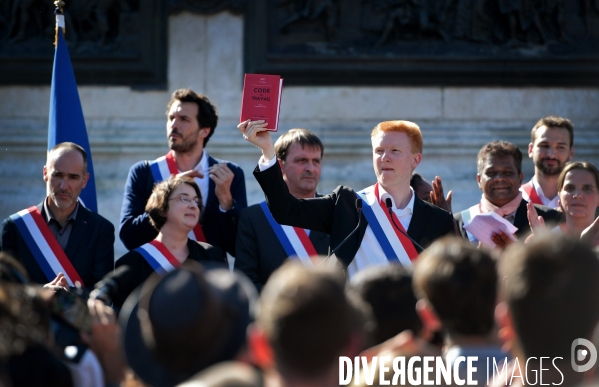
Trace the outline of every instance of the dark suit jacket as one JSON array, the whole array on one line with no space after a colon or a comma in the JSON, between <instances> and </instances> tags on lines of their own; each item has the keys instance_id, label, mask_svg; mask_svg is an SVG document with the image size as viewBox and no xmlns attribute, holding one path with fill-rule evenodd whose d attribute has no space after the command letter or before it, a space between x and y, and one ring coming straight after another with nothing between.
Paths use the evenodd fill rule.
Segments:
<instances>
[{"instance_id":1,"label":"dark suit jacket","mask_svg":"<svg viewBox=\"0 0 599 387\"><path fill-rule=\"evenodd\" d=\"M513 225L519 229L515 234L519 240L524 240L531 232L531 230L528 222L527 211L527 201L523 199L522 200L516 212ZM560 212L552 209L548 207L535 204L535 207L539 215L549 224L556 224L563 221L563 214ZM466 231L463 227L464 226L461 212L453 214L458 226L458 227L463 238L468 239Z\"/></svg>"},{"instance_id":2,"label":"dark suit jacket","mask_svg":"<svg viewBox=\"0 0 599 387\"><path fill-rule=\"evenodd\" d=\"M235 268L240 270L248 276L260 291L272 273L286 261L288 257L262 210L260 203L248 207L240 214L236 246ZM329 248L329 235L316 231L310 231L309 237L318 253L326 256Z\"/></svg>"},{"instance_id":3,"label":"dark suit jacket","mask_svg":"<svg viewBox=\"0 0 599 387\"><path fill-rule=\"evenodd\" d=\"M355 207L357 197L355 191L349 187L339 186L330 194L319 198L307 199L296 199L289 192L278 163L261 173L257 167L254 171L254 175L263 189L273 216L279 224L285 224L330 234L330 247L335 248L351 233L358 223L358 214ZM407 231L408 235L425 248L438 238L447 234L455 234L453 220L449 213L415 197L414 208L411 222ZM336 254L337 258L347 266L352 262L360 246L368 224L366 219L362 213L359 230L340 248Z\"/></svg>"},{"instance_id":4,"label":"dark suit jacket","mask_svg":"<svg viewBox=\"0 0 599 387\"><path fill-rule=\"evenodd\" d=\"M145 211L145 206L152 192L155 182L150 168L149 161L141 161L131 167L126 183L120 221L120 238L126 247L131 250L151 241L158 235L158 231L150 224L148 215ZM235 252L235 241L238 219L240 211L247 207L247 203L244 174L241 168L235 164L228 162L228 166L234 174L230 189L234 202L234 207L225 213L220 210L218 200L215 194L215 184L210 178L207 205L199 218L208 244L220 247L223 253L227 252L234 256ZM221 161L207 154L209 167Z\"/></svg>"},{"instance_id":5,"label":"dark suit jacket","mask_svg":"<svg viewBox=\"0 0 599 387\"><path fill-rule=\"evenodd\" d=\"M115 229L111 222L99 215L80 205L66 246L65 253L82 279L86 287L90 288L108 273L114 269L114 249ZM3 221L0 242L0 250L13 256L23 264L32 282L43 284L50 282L40 267L27 246L16 225L12 219L8 218ZM43 216L46 214L41 202L38 207Z\"/></svg>"},{"instance_id":6,"label":"dark suit jacket","mask_svg":"<svg viewBox=\"0 0 599 387\"><path fill-rule=\"evenodd\" d=\"M117 294L113 299L114 306L120 309L130 293L145 281L151 274L155 272L153 268L139 252L131 250L116 261L116 268L126 265L131 268L126 277L117 281L118 285ZM220 249L209 244L188 239L187 246L189 250L189 255L187 259L190 259L201 263L212 262L219 262L224 263L223 256Z\"/></svg>"}]
</instances>

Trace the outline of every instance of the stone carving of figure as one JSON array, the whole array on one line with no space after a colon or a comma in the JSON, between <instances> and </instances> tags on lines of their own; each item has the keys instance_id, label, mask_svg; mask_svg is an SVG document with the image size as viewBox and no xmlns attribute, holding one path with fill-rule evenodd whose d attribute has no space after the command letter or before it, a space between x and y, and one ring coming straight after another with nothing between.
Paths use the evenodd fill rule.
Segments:
<instances>
[{"instance_id":1,"label":"stone carving of figure","mask_svg":"<svg viewBox=\"0 0 599 387\"><path fill-rule=\"evenodd\" d=\"M436 12L437 18L439 22L438 31L445 41L450 41L454 39L475 41L491 43L492 39L492 28L495 15L489 14L487 7L490 0L441 0L437 3Z\"/></svg>"},{"instance_id":2,"label":"stone carving of figure","mask_svg":"<svg viewBox=\"0 0 599 387\"><path fill-rule=\"evenodd\" d=\"M553 24L557 27L556 35L560 41L565 42L568 40L566 35L565 22L565 7L564 0L545 0L544 2L542 12L543 18L549 25ZM587 22L587 33L589 32L588 25L590 18L590 9L585 14L585 18ZM599 0L595 0L595 6L599 6ZM586 0L584 1L588 2L591 0Z\"/></svg>"},{"instance_id":3,"label":"stone carving of figure","mask_svg":"<svg viewBox=\"0 0 599 387\"><path fill-rule=\"evenodd\" d=\"M596 11L599 11L599 0L581 0L581 5L583 9L583 13L585 16L585 20L586 36L590 36L592 29L592 11L594 7Z\"/></svg>"},{"instance_id":4,"label":"stone carving of figure","mask_svg":"<svg viewBox=\"0 0 599 387\"><path fill-rule=\"evenodd\" d=\"M22 41L31 35L41 35L44 31L44 24L41 16L50 11L44 7L45 3L39 0L13 0L10 15L10 21L6 37L10 39L10 43L14 43Z\"/></svg>"},{"instance_id":5,"label":"stone carving of figure","mask_svg":"<svg viewBox=\"0 0 599 387\"><path fill-rule=\"evenodd\" d=\"M425 0L388 0L381 4L377 4L377 8L382 11L385 11L388 15L386 19L385 26L381 35L375 46L381 46L387 41L392 33L398 34L405 26L415 26L420 37L423 31L432 30L430 19L429 11L425 4Z\"/></svg>"},{"instance_id":6,"label":"stone carving of figure","mask_svg":"<svg viewBox=\"0 0 599 387\"><path fill-rule=\"evenodd\" d=\"M290 1L301 2L294 13L286 19L283 22L279 27L281 31L293 23L303 20L314 20L324 14L325 19L325 25L326 35L329 40L333 38L337 21L337 15L338 11L337 7L336 0L306 0L302 2L301 0L282 0L278 3L281 4L287 3Z\"/></svg>"}]
</instances>

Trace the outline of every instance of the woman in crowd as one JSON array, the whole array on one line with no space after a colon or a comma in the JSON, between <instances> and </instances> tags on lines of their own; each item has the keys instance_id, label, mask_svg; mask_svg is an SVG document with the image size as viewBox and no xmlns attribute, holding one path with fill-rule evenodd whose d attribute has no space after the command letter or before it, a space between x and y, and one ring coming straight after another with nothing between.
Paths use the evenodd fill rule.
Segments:
<instances>
[{"instance_id":1,"label":"woman in crowd","mask_svg":"<svg viewBox=\"0 0 599 387\"><path fill-rule=\"evenodd\" d=\"M599 246L599 218L597 214L599 203L599 170L589 162L571 162L566 165L558 178L558 187L559 205L565 216L565 222L552 230L556 232L560 232L586 240L595 246ZM528 207L530 224L533 230L537 229L543 225L542 219L539 219L533 206L529 203Z\"/></svg>"},{"instance_id":2,"label":"woman in crowd","mask_svg":"<svg viewBox=\"0 0 599 387\"><path fill-rule=\"evenodd\" d=\"M197 242L188 238L188 234L197 224L203 208L201 194L199 188L192 178L171 176L171 178L156 185L146 205L145 211L148 213L151 223L159 232L158 236L151 242L129 252L116 261L116 267L127 265L130 269L125 277L119 283L118 293L113 301L115 307L120 308L130 293L141 284L154 272L165 273L181 265L185 260L190 259L200 262L215 261L224 263L220 248L201 242Z\"/></svg>"}]
</instances>

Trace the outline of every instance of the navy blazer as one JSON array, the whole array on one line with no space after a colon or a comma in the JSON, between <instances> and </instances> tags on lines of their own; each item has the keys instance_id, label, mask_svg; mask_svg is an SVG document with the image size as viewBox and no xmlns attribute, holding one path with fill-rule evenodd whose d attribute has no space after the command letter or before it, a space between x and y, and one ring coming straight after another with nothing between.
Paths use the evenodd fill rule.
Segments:
<instances>
[{"instance_id":1,"label":"navy blazer","mask_svg":"<svg viewBox=\"0 0 599 387\"><path fill-rule=\"evenodd\" d=\"M108 273L114 269L114 251L115 229L111 222L99 215L80 205L64 252L81 278L87 288L92 288L95 283L99 281ZM43 284L50 282L38 264L25 242L12 218L8 218L3 221L0 237L0 250L11 255L23 264L32 282ZM45 215L43 202L37 206L44 217Z\"/></svg>"},{"instance_id":2,"label":"navy blazer","mask_svg":"<svg viewBox=\"0 0 599 387\"><path fill-rule=\"evenodd\" d=\"M282 176L280 165L276 164L260 173L258 166L254 171L254 175L265 193L269 207L276 221L280 223L322 232L330 234L330 245L334 250L355 229L359 220L355 205L357 196L352 188L341 186L337 187L332 193L319 198L305 199L297 199L290 194ZM437 239L445 235L456 235L452 216L446 211L421 200L415 196L412 219L406 233L418 243L425 248ZM347 267L353 260L360 246L368 225L366 218L362 212L359 230L336 252L337 258Z\"/></svg>"},{"instance_id":3,"label":"navy blazer","mask_svg":"<svg viewBox=\"0 0 599 387\"><path fill-rule=\"evenodd\" d=\"M260 205L256 204L248 207L241 214L239 221L238 234L237 233L235 268L244 272L260 292L272 273L286 261L288 256L268 221ZM327 255L329 248L330 235L317 231L310 231L309 238L312 242L318 254Z\"/></svg>"},{"instance_id":4,"label":"navy blazer","mask_svg":"<svg viewBox=\"0 0 599 387\"><path fill-rule=\"evenodd\" d=\"M158 231L150 224L149 217L145 211L145 207L153 189L155 183L150 167L150 161L145 160L134 164L130 169L125 188L120 220L120 228L119 237L127 249L131 250L151 241L158 235ZM200 217L200 221L207 243L220 248L223 253L227 252L234 256L235 252L235 243L237 228L237 223L240 211L247 207L246 189L243 170L234 163L227 162L228 166L234 174L230 189L234 202L233 208L226 212L220 211L218 199L215 194L215 184L213 180L209 179L209 188L206 206ZM209 167L222 161L207 155Z\"/></svg>"}]
</instances>

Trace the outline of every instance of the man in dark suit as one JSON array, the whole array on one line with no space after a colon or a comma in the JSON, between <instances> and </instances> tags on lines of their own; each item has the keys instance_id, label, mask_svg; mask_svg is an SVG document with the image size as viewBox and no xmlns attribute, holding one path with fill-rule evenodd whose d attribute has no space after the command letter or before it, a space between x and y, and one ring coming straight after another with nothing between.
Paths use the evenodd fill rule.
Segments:
<instances>
[{"instance_id":1,"label":"man in dark suit","mask_svg":"<svg viewBox=\"0 0 599 387\"><path fill-rule=\"evenodd\" d=\"M114 268L114 227L108 220L84 207L78 199L80 192L85 186L89 177L87 170L87 156L84 149L73 143L62 143L57 145L49 152L43 174L47 187L48 196L41 204L29 208L11 216L3 221L0 237L0 250L13 256L23 264L33 282L63 286L74 286L78 281L82 287L90 288Z\"/></svg>"},{"instance_id":2,"label":"man in dark suit","mask_svg":"<svg viewBox=\"0 0 599 387\"><path fill-rule=\"evenodd\" d=\"M245 209L241 214L239 222L236 247L235 267L245 273L254 283L260 291L272 273L288 258L298 259L310 266L310 256L318 254L327 255L329 247L329 236L322 232L299 229L273 224L274 220L265 204L256 204ZM289 189L289 193L297 198L317 198L316 188L318 184L321 170L321 164L324 148L322 143L318 137L306 129L292 129L279 137L274 146L278 162L283 174L283 178Z\"/></svg>"},{"instance_id":3,"label":"man in dark suit","mask_svg":"<svg viewBox=\"0 0 599 387\"><path fill-rule=\"evenodd\" d=\"M220 247L223 252L235 256L235 239L239 214L247 205L244 175L242 169L235 164L213 158L203 150L215 130L218 119L215 106L205 96L188 89L179 89L174 92L167 106L167 135L170 152L165 156L153 161L142 161L135 164L130 169L125 189L121 215L119 236L126 247L131 250L151 241L157 236L157 232L150 224L148 215L143 210L155 184L166 179L173 173L193 177L200 188L205 211L201 214L199 226L190 233L190 238Z\"/></svg>"},{"instance_id":4,"label":"man in dark suit","mask_svg":"<svg viewBox=\"0 0 599 387\"><path fill-rule=\"evenodd\" d=\"M522 153L514 144L503 141L493 141L483 146L477 155L477 182L482 192L481 202L468 209L454 215L463 238L469 238L473 243L478 244L477 240L463 228L476 214L494 211L518 228L515 235L518 239L526 238L531 232L528 220L527 209L527 201L523 199L520 187L524 176L521 171L522 159ZM561 220L562 214L550 208L534 204L539 216L543 217L546 221L556 223ZM494 234L492 238L497 246L503 247L511 241L508 236L502 232Z\"/></svg>"},{"instance_id":5,"label":"man in dark suit","mask_svg":"<svg viewBox=\"0 0 599 387\"><path fill-rule=\"evenodd\" d=\"M358 192L348 187L340 186L330 194L320 198L306 199L297 199L291 195L283 179L280 167L276 162L274 148L265 121L244 121L238 127L245 139L262 149L262 158L254 174L266 195L268 204L274 217L279 223L329 233L331 237L330 247L335 248L361 223L357 231L335 254L351 276L365 267L395 263L410 266L417 257L421 246L425 247L441 236L454 233L453 219L449 213L417 198L410 186L411 175L422 159L422 136L418 125L408 121L389 121L378 124L372 131L373 164L377 180L376 184ZM357 198L362 198L363 208L361 212L356 211ZM388 215L387 202L389 202L392 215ZM402 235L406 230L410 239Z\"/></svg>"}]
</instances>

